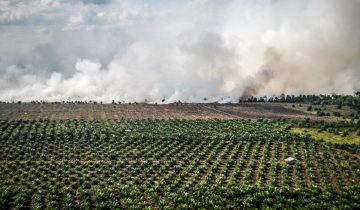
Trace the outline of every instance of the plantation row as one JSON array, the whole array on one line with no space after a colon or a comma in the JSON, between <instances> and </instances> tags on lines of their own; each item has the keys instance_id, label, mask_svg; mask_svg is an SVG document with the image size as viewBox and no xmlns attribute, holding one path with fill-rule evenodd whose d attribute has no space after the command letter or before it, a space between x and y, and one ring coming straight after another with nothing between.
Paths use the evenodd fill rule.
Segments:
<instances>
[{"instance_id":1,"label":"plantation row","mask_svg":"<svg viewBox=\"0 0 360 210\"><path fill-rule=\"evenodd\" d=\"M292 207L316 204L320 206L332 205L341 208L350 208L359 207L359 188L360 172L358 155L312 140L308 137L292 133L285 122L266 121L236 120L129 120L122 119L114 121L81 121L76 120L58 121L41 120L25 121L20 120L8 121L0 121L0 204L4 209L30 207L34 209L111 208L197 208L216 208L279 207ZM294 157L298 160L293 164L285 164L284 159L288 157ZM300 203L299 198L306 199L306 203Z\"/></svg>"},{"instance_id":2,"label":"plantation row","mask_svg":"<svg viewBox=\"0 0 360 210\"><path fill-rule=\"evenodd\" d=\"M267 125L261 122L242 121L206 120L196 120L192 121L180 120L127 120L99 122L95 121L88 122L84 121L68 120L63 122L51 121L26 121L16 120L14 121L0 121L0 139L2 146L2 152L0 155L0 159L11 160L33 160L69 159L78 158L92 160L117 159L120 157L150 157L159 158L166 155L172 157L166 150L173 147L178 147L182 150L181 146L188 145L192 143L196 144L201 143L206 145L210 142L227 141L235 144L241 140L287 140L296 139L296 136L285 129L285 125L280 125L280 129L276 128L275 124ZM152 148L157 145L157 148ZM147 152L139 150L146 150Z\"/></svg>"},{"instance_id":3,"label":"plantation row","mask_svg":"<svg viewBox=\"0 0 360 210\"><path fill-rule=\"evenodd\" d=\"M345 188L340 191L332 190L324 192L317 188L292 189L287 187L278 188L247 185L235 186L199 185L192 188L174 187L170 186L163 188L156 186L150 188L136 185L118 185L110 187L102 188L94 187L90 190L80 189L73 191L66 188L59 189L54 186L50 186L45 194L43 191L29 192L23 189L18 189L0 188L0 209L32 209L36 210L45 209L257 209L261 208L270 209L359 209L359 187L353 187Z\"/></svg>"},{"instance_id":4,"label":"plantation row","mask_svg":"<svg viewBox=\"0 0 360 210\"><path fill-rule=\"evenodd\" d=\"M34 152L33 157L39 157L41 160L13 160L18 150L6 150L2 155L3 159L6 153L10 154L14 151L15 155L7 155L6 160L2 159L0 167L2 184L11 186L16 185L23 186L30 189L44 189L48 186L60 182L75 189L81 186L88 188L94 185L107 186L118 182L123 183L130 181L141 184L146 181L151 185L156 183L167 182L176 182L180 184L196 184L202 182L213 184L217 183L222 184L233 183L240 184L244 183L264 185L300 187L317 186L329 188L351 185L358 183L360 173L358 172L359 160L355 157L338 153L333 149L307 141L300 142L294 141L279 142L267 141L245 141L236 143L223 141L215 142L185 141L176 145L166 142L153 142L151 146L141 142L134 142L123 146L124 150L109 150L110 155L105 157L105 150L101 150L92 156L95 160L82 159L81 155L68 155L73 158L69 160L42 160L40 155ZM298 160L294 165L284 164L284 159L291 156L295 156ZM64 156L77 150L60 152ZM54 154L59 158L59 152L54 150ZM99 160L102 156L105 160Z\"/></svg>"}]
</instances>

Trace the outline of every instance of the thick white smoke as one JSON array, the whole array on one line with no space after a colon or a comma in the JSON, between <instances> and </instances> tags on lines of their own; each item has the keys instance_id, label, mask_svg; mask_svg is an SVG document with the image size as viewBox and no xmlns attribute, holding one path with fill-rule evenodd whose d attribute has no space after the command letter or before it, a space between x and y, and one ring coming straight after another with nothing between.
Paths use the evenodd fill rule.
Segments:
<instances>
[{"instance_id":1,"label":"thick white smoke","mask_svg":"<svg viewBox=\"0 0 360 210\"><path fill-rule=\"evenodd\" d=\"M0 2L0 100L10 101L15 100L64 100L71 99L111 101L160 101L166 97L167 102L178 101L199 101L205 98L216 99L227 96L235 99L245 95L260 95L312 93L352 93L360 88L360 0L302 0L228 0L212 1L208 0L186 1L130 1L100 0L85 1L65 0L33 0L25 1L5 0Z\"/></svg>"}]
</instances>

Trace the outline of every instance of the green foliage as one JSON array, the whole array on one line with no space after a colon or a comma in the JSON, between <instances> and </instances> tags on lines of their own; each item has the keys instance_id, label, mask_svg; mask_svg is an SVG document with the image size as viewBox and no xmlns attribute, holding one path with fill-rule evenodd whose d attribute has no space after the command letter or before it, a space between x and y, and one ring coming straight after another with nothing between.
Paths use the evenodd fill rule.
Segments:
<instances>
[{"instance_id":1,"label":"green foliage","mask_svg":"<svg viewBox=\"0 0 360 210\"><path fill-rule=\"evenodd\" d=\"M95 188L91 190L95 199L91 201L94 209L118 209L122 208L129 209L178 209L182 208L193 209L270 209L311 209L315 208L328 209L341 209L346 207L348 209L359 209L360 203L357 196L350 195L359 195L360 191L359 187L345 187L341 191L333 190L329 190L325 192L319 188L312 188L294 189L287 187L278 188L265 186L245 185L238 186L234 185L222 186L217 185L211 186L201 184L190 188L158 188L132 187L128 185L108 187L101 189ZM81 196L77 206L72 206L72 202L76 199L75 195L69 194L63 194L64 204L58 209L91 209L91 205L83 203ZM23 196L21 191L15 189L12 193L17 198ZM143 194L153 201L150 203L144 199ZM37 194L28 194L36 200ZM57 209L57 207L51 206L47 208ZM38 199L39 204L41 207L41 201ZM20 207L17 203L15 207Z\"/></svg>"},{"instance_id":2,"label":"green foliage","mask_svg":"<svg viewBox=\"0 0 360 210\"><path fill-rule=\"evenodd\" d=\"M76 120L53 121L42 119L38 120L0 120L0 206L4 209L137 209L177 209L181 208L194 209L277 208L281 209L294 208L344 208L359 208L359 178L358 170L359 160L350 156L350 146L341 146L314 141L307 135L292 133L290 122L262 120L177 120L159 120L155 119L139 120L92 121ZM301 123L305 126L317 126L323 129L353 129L354 123L333 124L317 123L308 120ZM284 158L294 156L298 161L291 165L284 163Z\"/></svg>"},{"instance_id":3,"label":"green foliage","mask_svg":"<svg viewBox=\"0 0 360 210\"><path fill-rule=\"evenodd\" d=\"M342 134L343 137L345 137L349 135L349 131L347 130L345 130Z\"/></svg>"},{"instance_id":4,"label":"green foliage","mask_svg":"<svg viewBox=\"0 0 360 210\"><path fill-rule=\"evenodd\" d=\"M307 111L312 111L312 106L308 106Z\"/></svg>"},{"instance_id":5,"label":"green foliage","mask_svg":"<svg viewBox=\"0 0 360 210\"><path fill-rule=\"evenodd\" d=\"M343 105L344 106L348 106L352 108L354 108L358 110L360 109L360 99L359 95L336 95L338 94L326 95L321 94L319 95L285 95L283 94L279 96L271 97L267 98L267 102L296 103L307 103L315 105L336 105L338 109L341 109ZM249 96L248 98L241 98L240 97L239 102L263 102L265 98L261 97L259 101L257 98L253 96Z\"/></svg>"},{"instance_id":6,"label":"green foliage","mask_svg":"<svg viewBox=\"0 0 360 210\"><path fill-rule=\"evenodd\" d=\"M337 117L340 117L341 116L340 112L333 112L333 115Z\"/></svg>"}]
</instances>

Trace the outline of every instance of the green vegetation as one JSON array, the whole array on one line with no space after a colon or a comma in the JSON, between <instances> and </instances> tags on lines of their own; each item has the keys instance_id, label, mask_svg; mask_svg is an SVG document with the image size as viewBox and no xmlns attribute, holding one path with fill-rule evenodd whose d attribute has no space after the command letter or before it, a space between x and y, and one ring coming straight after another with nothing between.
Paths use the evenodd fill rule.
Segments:
<instances>
[{"instance_id":1,"label":"green vegetation","mask_svg":"<svg viewBox=\"0 0 360 210\"><path fill-rule=\"evenodd\" d=\"M329 208L356 209L360 207L359 197L360 193L359 182L360 176L359 159L346 149L340 149L335 145L313 140L307 135L294 133L290 128L298 124L282 121L220 120L216 119L202 120L158 120L154 119L138 120L122 119L103 121L66 120L62 121L38 120L0 120L0 205L2 209L122 209L200 209L277 208ZM321 127L325 124L306 121L300 124L304 126ZM293 164L285 164L284 159L288 157L294 157L298 160ZM354 126L354 124L345 123L337 126ZM348 136L354 135L352 130Z\"/></svg>"},{"instance_id":2,"label":"green vegetation","mask_svg":"<svg viewBox=\"0 0 360 210\"><path fill-rule=\"evenodd\" d=\"M323 140L327 142L338 144L360 144L360 136L355 131L351 132L350 132L346 130L338 131L334 131L337 133L332 133L328 131L320 131L319 129L313 128L292 128L292 132L293 131L297 133L304 133L309 134L315 139L319 140Z\"/></svg>"},{"instance_id":3,"label":"green vegetation","mask_svg":"<svg viewBox=\"0 0 360 210\"><path fill-rule=\"evenodd\" d=\"M315 115L319 116L323 117L324 116L334 120L343 119L349 119L358 120L360 115L358 110L348 107L350 106L345 106L340 109L338 109L336 105L315 105L303 104L281 103L271 103L274 105L283 107L289 109L300 111L306 113L317 114Z\"/></svg>"},{"instance_id":4,"label":"green vegetation","mask_svg":"<svg viewBox=\"0 0 360 210\"><path fill-rule=\"evenodd\" d=\"M304 121L292 121L291 124L292 131L299 134L304 135L310 138L311 137L316 140L327 142L339 149L343 149L355 154L360 153L359 135L360 125L360 120L354 121L355 120L339 121L332 121L328 122L322 121L311 121L308 119Z\"/></svg>"},{"instance_id":5,"label":"green vegetation","mask_svg":"<svg viewBox=\"0 0 360 210\"><path fill-rule=\"evenodd\" d=\"M360 92L358 92L353 95L336 95L338 94L326 95L321 94L319 95L289 95L281 94L280 96L270 97L269 98L265 96L259 98L252 96L245 98L240 98L238 102L258 102L281 103L304 103L314 105L335 105L339 110L343 106L347 106L355 109L360 110Z\"/></svg>"},{"instance_id":6,"label":"green vegetation","mask_svg":"<svg viewBox=\"0 0 360 210\"><path fill-rule=\"evenodd\" d=\"M273 97L263 97L257 98L252 96L248 98L244 99L240 99L240 103L253 103L266 102L266 103L282 107L307 113L315 114L320 117L327 117L327 119L338 120L339 118L344 119L350 119L355 120L360 119L360 93L358 92L354 95L335 95L337 94L329 95L285 95L283 94L279 96Z\"/></svg>"}]
</instances>

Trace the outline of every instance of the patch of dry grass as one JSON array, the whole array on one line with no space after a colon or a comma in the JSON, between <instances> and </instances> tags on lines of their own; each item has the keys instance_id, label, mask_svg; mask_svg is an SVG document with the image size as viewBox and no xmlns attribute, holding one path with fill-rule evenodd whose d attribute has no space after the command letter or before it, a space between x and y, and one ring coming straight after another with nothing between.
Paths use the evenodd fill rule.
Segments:
<instances>
[{"instance_id":1,"label":"patch of dry grass","mask_svg":"<svg viewBox=\"0 0 360 210\"><path fill-rule=\"evenodd\" d=\"M343 131L338 135L331 133L327 131L323 131L319 132L319 129L313 128L292 128L292 131L296 133L309 134L315 139L318 140L322 139L325 141L333 143L342 144L346 144L344 143L351 144L360 144L360 136L358 136L356 132L349 132L349 135L345 136L345 137L341 135Z\"/></svg>"}]
</instances>

